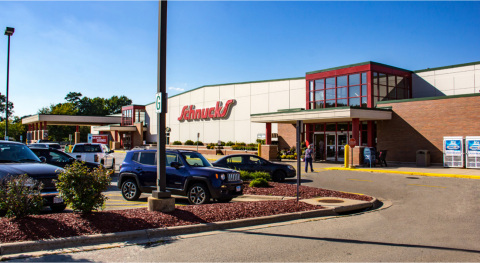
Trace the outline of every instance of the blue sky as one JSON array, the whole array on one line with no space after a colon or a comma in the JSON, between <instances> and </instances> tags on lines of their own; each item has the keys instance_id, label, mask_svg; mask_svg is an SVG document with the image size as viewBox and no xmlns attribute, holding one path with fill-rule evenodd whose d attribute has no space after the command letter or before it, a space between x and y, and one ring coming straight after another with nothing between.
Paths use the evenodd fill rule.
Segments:
<instances>
[{"instance_id":1,"label":"blue sky","mask_svg":"<svg viewBox=\"0 0 480 263\"><path fill-rule=\"evenodd\" d=\"M374 61L406 69L415 70L480 61L480 2L335 2L313 1L298 2L272 1L263 2L253 1L232 2L222 1L170 1L168 10L167 91L170 96L205 85L295 77L303 77L305 72L367 61ZM136 104L147 104L153 102L156 91L158 12L158 1L128 1L28 2L0 1L0 93L5 94L6 85L7 37L2 34L6 26L16 28L11 40L10 83L9 99L15 104L14 116L36 114L40 108L62 102L67 92L74 91L90 97L128 96Z\"/></svg>"}]
</instances>

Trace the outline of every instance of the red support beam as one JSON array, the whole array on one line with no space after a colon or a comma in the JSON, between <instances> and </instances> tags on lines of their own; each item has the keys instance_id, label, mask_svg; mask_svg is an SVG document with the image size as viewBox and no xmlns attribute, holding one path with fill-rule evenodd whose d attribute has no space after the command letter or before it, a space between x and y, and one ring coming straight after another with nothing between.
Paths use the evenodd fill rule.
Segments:
<instances>
[{"instance_id":1,"label":"red support beam","mask_svg":"<svg viewBox=\"0 0 480 263\"><path fill-rule=\"evenodd\" d=\"M266 145L271 145L272 140L271 135L272 131L271 133L271 123L266 123Z\"/></svg>"},{"instance_id":2,"label":"red support beam","mask_svg":"<svg viewBox=\"0 0 480 263\"><path fill-rule=\"evenodd\" d=\"M358 146L359 140L359 127L360 123L358 118L353 118L352 121L352 139L353 137L356 141Z\"/></svg>"},{"instance_id":3,"label":"red support beam","mask_svg":"<svg viewBox=\"0 0 480 263\"><path fill-rule=\"evenodd\" d=\"M368 147L374 147L374 130L373 132L374 126L374 122L372 121L368 121L367 124L367 143Z\"/></svg>"}]
</instances>

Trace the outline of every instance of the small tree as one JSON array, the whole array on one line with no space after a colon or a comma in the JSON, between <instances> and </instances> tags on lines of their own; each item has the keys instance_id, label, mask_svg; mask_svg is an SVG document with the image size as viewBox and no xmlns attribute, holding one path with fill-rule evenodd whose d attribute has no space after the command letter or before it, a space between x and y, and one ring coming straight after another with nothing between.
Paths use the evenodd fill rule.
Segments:
<instances>
[{"instance_id":1,"label":"small tree","mask_svg":"<svg viewBox=\"0 0 480 263\"><path fill-rule=\"evenodd\" d=\"M24 174L23 175L9 176L0 181L0 211L6 214L7 217L15 217L20 218L32 214L36 214L40 212L43 207L43 198L40 194L41 189L43 189L43 184L40 182Z\"/></svg>"},{"instance_id":2,"label":"small tree","mask_svg":"<svg viewBox=\"0 0 480 263\"><path fill-rule=\"evenodd\" d=\"M83 162L74 162L71 166L67 166L63 172L59 174L56 186L66 204L76 212L80 212L86 214L103 207L104 203L108 198L101 193L109 188L108 187L111 181L110 175L113 171L107 171L103 166L90 170L86 166Z\"/></svg>"}]
</instances>

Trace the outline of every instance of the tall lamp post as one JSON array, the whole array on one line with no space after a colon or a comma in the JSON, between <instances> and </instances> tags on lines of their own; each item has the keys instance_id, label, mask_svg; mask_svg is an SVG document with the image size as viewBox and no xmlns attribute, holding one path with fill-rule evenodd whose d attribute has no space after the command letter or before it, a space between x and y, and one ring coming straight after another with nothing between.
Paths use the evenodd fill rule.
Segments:
<instances>
[{"instance_id":1,"label":"tall lamp post","mask_svg":"<svg viewBox=\"0 0 480 263\"><path fill-rule=\"evenodd\" d=\"M8 101L9 93L9 65L10 45L10 38L13 34L15 29L12 27L6 27L5 34L6 35L8 36L8 43L7 62L7 69L6 88L6 95L5 114L5 119L6 123L5 128L5 135L4 139L7 140L8 140L8 107L9 99Z\"/></svg>"}]
</instances>

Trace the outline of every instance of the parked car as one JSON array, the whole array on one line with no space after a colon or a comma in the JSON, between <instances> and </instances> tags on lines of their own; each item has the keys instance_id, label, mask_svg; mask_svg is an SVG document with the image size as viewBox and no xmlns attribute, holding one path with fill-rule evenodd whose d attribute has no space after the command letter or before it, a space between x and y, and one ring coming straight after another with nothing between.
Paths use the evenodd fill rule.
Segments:
<instances>
[{"instance_id":1,"label":"parked car","mask_svg":"<svg viewBox=\"0 0 480 263\"><path fill-rule=\"evenodd\" d=\"M214 167L199 153L195 151L181 150L166 150L166 188L174 194L186 196L190 204L204 204L209 202L211 198L221 202L229 202L235 197L243 194L243 182L240 177L240 173L234 170ZM117 185L121 190L123 197L127 200L132 201L137 200L142 192L150 193L157 188L157 163L156 150L133 150L128 152L121 166Z\"/></svg>"},{"instance_id":2,"label":"parked car","mask_svg":"<svg viewBox=\"0 0 480 263\"><path fill-rule=\"evenodd\" d=\"M273 181L278 182L284 181L286 177L287 178L296 177L296 172L295 168L291 165L271 162L260 157L255 155L247 154L235 154L231 155L225 156L216 161L211 164L214 166L219 167L223 167L238 170L248 171L251 172L260 171L269 173L271 176Z\"/></svg>"},{"instance_id":3,"label":"parked car","mask_svg":"<svg viewBox=\"0 0 480 263\"><path fill-rule=\"evenodd\" d=\"M58 174L62 172L64 169L48 164L42 163L38 157L24 144L16 142L0 141L0 179L4 179L8 176L13 176L25 174L34 179L39 181L44 184L41 194L44 199L44 205L50 207L53 212L62 212L66 207L56 188L54 181L58 178Z\"/></svg>"},{"instance_id":4,"label":"parked car","mask_svg":"<svg viewBox=\"0 0 480 263\"><path fill-rule=\"evenodd\" d=\"M61 144L55 143L32 143L34 144L29 144L28 147L46 148L49 148L61 150L62 149L60 145Z\"/></svg>"},{"instance_id":5,"label":"parked car","mask_svg":"<svg viewBox=\"0 0 480 263\"><path fill-rule=\"evenodd\" d=\"M108 149L110 148L106 145L98 143L78 143L73 146L71 153L68 154L79 161L90 162L101 164L107 168L111 169L115 169L115 159L113 153L115 151Z\"/></svg>"},{"instance_id":6,"label":"parked car","mask_svg":"<svg viewBox=\"0 0 480 263\"><path fill-rule=\"evenodd\" d=\"M42 162L46 162L47 164L51 164L60 167L64 168L68 165L70 165L77 160L69 155L61 151L55 149L49 148L30 147L32 146L28 147L37 155ZM91 169L97 168L101 165L100 164L91 162L85 162L86 166Z\"/></svg>"}]
</instances>

